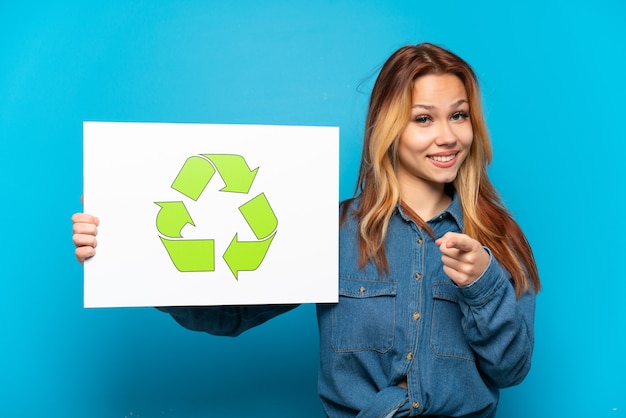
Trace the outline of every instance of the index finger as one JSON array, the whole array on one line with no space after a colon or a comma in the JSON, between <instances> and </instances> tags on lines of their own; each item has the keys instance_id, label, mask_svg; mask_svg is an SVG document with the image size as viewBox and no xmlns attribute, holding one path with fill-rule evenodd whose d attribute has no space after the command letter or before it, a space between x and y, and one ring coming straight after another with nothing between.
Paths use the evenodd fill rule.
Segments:
<instances>
[{"instance_id":1,"label":"index finger","mask_svg":"<svg viewBox=\"0 0 626 418\"><path fill-rule=\"evenodd\" d=\"M463 252L467 252L472 251L473 247L472 244L472 240L467 236L460 234L456 234L451 237L443 243L446 248L452 249L456 249Z\"/></svg>"},{"instance_id":2,"label":"index finger","mask_svg":"<svg viewBox=\"0 0 626 418\"><path fill-rule=\"evenodd\" d=\"M88 223L93 224L97 226L99 225L99 219L96 217L90 214L82 213L76 213L72 215L72 222L77 223Z\"/></svg>"}]
</instances>

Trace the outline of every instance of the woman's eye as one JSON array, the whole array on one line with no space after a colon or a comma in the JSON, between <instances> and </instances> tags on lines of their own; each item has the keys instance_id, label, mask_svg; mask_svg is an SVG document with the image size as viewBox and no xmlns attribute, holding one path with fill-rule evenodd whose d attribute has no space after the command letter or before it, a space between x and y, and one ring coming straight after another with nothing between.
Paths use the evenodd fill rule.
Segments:
<instances>
[{"instance_id":1,"label":"woman's eye","mask_svg":"<svg viewBox=\"0 0 626 418\"><path fill-rule=\"evenodd\" d=\"M431 121L431 118L429 116L425 115L419 115L421 116L417 116L412 119L416 122L420 124L426 124Z\"/></svg>"},{"instance_id":2,"label":"woman's eye","mask_svg":"<svg viewBox=\"0 0 626 418\"><path fill-rule=\"evenodd\" d=\"M457 112L452 115L451 119L455 121L459 121L467 119L469 116L469 114L468 113L464 111L459 111L461 112Z\"/></svg>"}]
</instances>

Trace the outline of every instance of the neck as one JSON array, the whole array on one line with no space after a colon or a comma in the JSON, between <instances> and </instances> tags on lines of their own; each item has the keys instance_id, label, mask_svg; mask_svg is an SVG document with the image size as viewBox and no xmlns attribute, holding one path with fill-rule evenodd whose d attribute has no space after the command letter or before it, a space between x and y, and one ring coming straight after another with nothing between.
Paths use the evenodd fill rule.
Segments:
<instances>
[{"instance_id":1,"label":"neck","mask_svg":"<svg viewBox=\"0 0 626 418\"><path fill-rule=\"evenodd\" d=\"M421 187L415 185L407 187L402 187L400 191L400 196L404 204L412 209L422 220L427 221L438 215L448 207L452 198L445 193L445 188L443 184L431 185L426 185L422 184Z\"/></svg>"}]
</instances>

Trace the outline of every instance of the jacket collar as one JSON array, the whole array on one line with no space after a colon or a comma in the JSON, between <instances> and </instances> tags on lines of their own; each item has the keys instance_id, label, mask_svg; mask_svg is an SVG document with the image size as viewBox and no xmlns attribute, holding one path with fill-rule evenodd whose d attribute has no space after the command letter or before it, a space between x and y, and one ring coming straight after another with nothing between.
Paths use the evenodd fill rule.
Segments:
<instances>
[{"instance_id":1,"label":"jacket collar","mask_svg":"<svg viewBox=\"0 0 626 418\"><path fill-rule=\"evenodd\" d=\"M438 215L429 220L426 220L427 222L441 220L449 216L455 221L461 231L463 230L463 213L460 198L458 194L454 188L450 187L447 191L451 195L452 200L448 207L442 212ZM411 217L407 215L407 214L400 203L397 204L397 209L401 217L407 221L411 221Z\"/></svg>"}]
</instances>

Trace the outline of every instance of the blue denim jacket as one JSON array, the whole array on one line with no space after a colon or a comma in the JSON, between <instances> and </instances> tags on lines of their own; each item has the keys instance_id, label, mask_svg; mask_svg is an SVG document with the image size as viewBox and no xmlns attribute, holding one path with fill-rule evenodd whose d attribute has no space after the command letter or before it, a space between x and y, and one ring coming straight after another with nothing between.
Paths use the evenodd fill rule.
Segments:
<instances>
[{"instance_id":1,"label":"blue denim jacket","mask_svg":"<svg viewBox=\"0 0 626 418\"><path fill-rule=\"evenodd\" d=\"M319 376L319 393L325 412L331 417L399 417L428 415L450 417L494 417L500 389L520 383L529 371L533 347L534 291L528 291L518 301L508 272L492 257L489 266L478 280L466 287L459 288L443 273L440 251L429 234L422 230L398 207L390 220L385 244L389 268L389 273L381 276L375 266L368 263L363 270L358 268L357 220L350 216L340 229L339 304L318 304L321 364ZM185 327L218 335L236 335L295 306L265 306L194 308L163 308ZM462 231L462 213L459 200L456 194L448 209L428 222L438 238L448 231ZM396 385L407 378L408 390Z\"/></svg>"}]
</instances>

